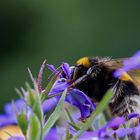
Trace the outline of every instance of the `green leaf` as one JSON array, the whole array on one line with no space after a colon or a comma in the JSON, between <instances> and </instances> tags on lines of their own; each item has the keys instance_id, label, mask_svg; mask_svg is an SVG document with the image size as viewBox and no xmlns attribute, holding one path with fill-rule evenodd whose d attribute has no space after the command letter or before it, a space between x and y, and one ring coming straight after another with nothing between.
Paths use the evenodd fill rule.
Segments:
<instances>
[{"instance_id":1,"label":"green leaf","mask_svg":"<svg viewBox=\"0 0 140 140\"><path fill-rule=\"evenodd\" d=\"M62 95L57 105L57 106L51 115L48 119L44 126L43 131L44 136L46 136L51 128L55 123L58 119L59 118L63 108L66 95L67 91L67 88L62 94Z\"/></svg>"},{"instance_id":2,"label":"green leaf","mask_svg":"<svg viewBox=\"0 0 140 140\"><path fill-rule=\"evenodd\" d=\"M40 122L37 116L33 113L32 115L31 113L30 120L30 127L29 131L30 129L29 134L29 139L32 140L41 140L42 139L41 132L41 128L42 130Z\"/></svg>"},{"instance_id":3,"label":"green leaf","mask_svg":"<svg viewBox=\"0 0 140 140\"><path fill-rule=\"evenodd\" d=\"M75 124L75 123L71 115L70 111L66 108L65 110L67 117L71 123Z\"/></svg>"},{"instance_id":4,"label":"green leaf","mask_svg":"<svg viewBox=\"0 0 140 140\"><path fill-rule=\"evenodd\" d=\"M32 74L31 70L28 68L29 75L33 83L34 87L35 90L38 91L38 88L37 83L35 79Z\"/></svg>"},{"instance_id":5,"label":"green leaf","mask_svg":"<svg viewBox=\"0 0 140 140\"><path fill-rule=\"evenodd\" d=\"M30 89L32 88L28 85L30 84L26 84L27 89L28 93L27 97L25 98L27 98L27 102L28 104L32 109L32 110L37 116L42 123L43 117L43 113L41 105L41 97L39 93L40 92L35 91L37 90Z\"/></svg>"},{"instance_id":6,"label":"green leaf","mask_svg":"<svg viewBox=\"0 0 140 140\"><path fill-rule=\"evenodd\" d=\"M67 127L66 131L66 135L64 139L65 140L70 140L71 134L69 133L69 129Z\"/></svg>"},{"instance_id":7,"label":"green leaf","mask_svg":"<svg viewBox=\"0 0 140 140\"><path fill-rule=\"evenodd\" d=\"M76 130L80 130L80 129L75 123L69 122L69 126L70 125Z\"/></svg>"},{"instance_id":8,"label":"green leaf","mask_svg":"<svg viewBox=\"0 0 140 140\"><path fill-rule=\"evenodd\" d=\"M28 123L27 119L26 114L23 110L21 113L22 114L17 115L17 117L18 125L19 125L21 129L23 134L25 135L23 136L26 136L28 125Z\"/></svg>"},{"instance_id":9,"label":"green leaf","mask_svg":"<svg viewBox=\"0 0 140 140\"><path fill-rule=\"evenodd\" d=\"M23 94L22 93L19 89L15 88L16 93L18 94L21 99L23 98Z\"/></svg>"},{"instance_id":10,"label":"green leaf","mask_svg":"<svg viewBox=\"0 0 140 140\"><path fill-rule=\"evenodd\" d=\"M45 91L41 94L42 97L41 98L43 102L44 100L48 95L51 89L58 77L58 75L56 73L51 79L48 84L46 88L45 87Z\"/></svg>"},{"instance_id":11,"label":"green leaf","mask_svg":"<svg viewBox=\"0 0 140 140\"><path fill-rule=\"evenodd\" d=\"M18 124L19 127L21 128L22 132L26 138L26 135L28 127L28 121L26 116L26 112L25 111L21 111L19 115L18 112L14 103L14 101L12 101L12 106L13 106L16 117Z\"/></svg>"},{"instance_id":12,"label":"green leaf","mask_svg":"<svg viewBox=\"0 0 140 140\"><path fill-rule=\"evenodd\" d=\"M91 127L92 123L96 116L104 110L108 104L112 96L113 95L111 90L109 90L105 95L101 101L98 105L96 109L87 120L83 125L82 127L75 135L71 140L77 140L82 134L82 133Z\"/></svg>"},{"instance_id":13,"label":"green leaf","mask_svg":"<svg viewBox=\"0 0 140 140\"><path fill-rule=\"evenodd\" d=\"M100 126L101 124L100 128L106 124L107 122L105 117L104 114L102 114L100 120Z\"/></svg>"},{"instance_id":14,"label":"green leaf","mask_svg":"<svg viewBox=\"0 0 140 140\"><path fill-rule=\"evenodd\" d=\"M28 91L27 98L26 96L27 100L27 104L32 107L34 103L36 100L36 98L33 92L35 92L33 90L28 83L26 83L27 93ZM26 99L25 99L25 100L26 100Z\"/></svg>"}]
</instances>

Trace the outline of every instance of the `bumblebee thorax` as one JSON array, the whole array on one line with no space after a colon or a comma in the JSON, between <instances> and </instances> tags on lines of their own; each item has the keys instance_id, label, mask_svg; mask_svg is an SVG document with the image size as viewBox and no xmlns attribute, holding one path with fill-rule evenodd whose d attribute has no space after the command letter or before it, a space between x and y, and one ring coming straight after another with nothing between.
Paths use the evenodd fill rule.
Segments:
<instances>
[{"instance_id":1,"label":"bumblebee thorax","mask_svg":"<svg viewBox=\"0 0 140 140\"><path fill-rule=\"evenodd\" d=\"M91 63L88 57L83 57L79 59L76 63L76 65L79 65L77 66L81 65L87 68L89 68L91 65Z\"/></svg>"}]
</instances>

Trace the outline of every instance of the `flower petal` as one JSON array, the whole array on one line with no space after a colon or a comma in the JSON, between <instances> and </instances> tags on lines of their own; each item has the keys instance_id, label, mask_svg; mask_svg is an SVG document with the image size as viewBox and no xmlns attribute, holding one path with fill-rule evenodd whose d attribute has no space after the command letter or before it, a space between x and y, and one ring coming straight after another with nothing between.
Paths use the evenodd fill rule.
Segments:
<instances>
[{"instance_id":1,"label":"flower petal","mask_svg":"<svg viewBox=\"0 0 140 140\"><path fill-rule=\"evenodd\" d=\"M63 92L69 85L66 80L65 78L61 78L57 80L56 81L53 86L49 94L49 95L53 95L54 94Z\"/></svg>"},{"instance_id":2,"label":"flower petal","mask_svg":"<svg viewBox=\"0 0 140 140\"><path fill-rule=\"evenodd\" d=\"M73 89L68 92L69 93L66 98L66 101L75 106L78 108L79 108L79 109L81 113L81 118L84 118L82 119L89 117L91 113L95 108L95 106L91 101L88 96L87 96L81 91L77 89Z\"/></svg>"},{"instance_id":3,"label":"flower petal","mask_svg":"<svg viewBox=\"0 0 140 140\"><path fill-rule=\"evenodd\" d=\"M139 51L133 55L130 59L124 61L124 70L128 71L128 70L140 68L140 51Z\"/></svg>"},{"instance_id":4,"label":"flower petal","mask_svg":"<svg viewBox=\"0 0 140 140\"><path fill-rule=\"evenodd\" d=\"M26 105L25 101L21 99L17 99L14 103L15 106L18 113L19 113L24 110L26 110ZM14 107L13 109L12 103L7 103L5 107L5 112L7 115L11 115L15 114Z\"/></svg>"},{"instance_id":5,"label":"flower petal","mask_svg":"<svg viewBox=\"0 0 140 140\"><path fill-rule=\"evenodd\" d=\"M17 124L16 116L14 115L7 115L3 114L5 115L0 115L0 128L4 126L6 126L10 124Z\"/></svg>"},{"instance_id":6,"label":"flower petal","mask_svg":"<svg viewBox=\"0 0 140 140\"><path fill-rule=\"evenodd\" d=\"M108 122L106 126L109 128L111 128L115 129L119 127L119 126L124 124L126 121L124 117L116 117L114 118L110 121Z\"/></svg>"},{"instance_id":7,"label":"flower petal","mask_svg":"<svg viewBox=\"0 0 140 140\"><path fill-rule=\"evenodd\" d=\"M17 124L16 114L14 109L12 103L9 103L5 105L5 114L1 115L0 116L0 127L7 125L13 124ZM22 111L23 111L27 112L27 116L28 116L31 110L31 109L26 107L26 104L24 100L20 99L19 99L15 101L14 104L16 110L19 115Z\"/></svg>"},{"instance_id":8,"label":"flower petal","mask_svg":"<svg viewBox=\"0 0 140 140\"><path fill-rule=\"evenodd\" d=\"M128 135L132 134L134 132L134 128L118 128L120 129L116 130L116 133L119 138L121 138Z\"/></svg>"},{"instance_id":9,"label":"flower petal","mask_svg":"<svg viewBox=\"0 0 140 140\"><path fill-rule=\"evenodd\" d=\"M56 107L56 106L58 102L58 98L54 97L49 99L48 99L43 102L42 105L43 112L45 113L51 110L55 107Z\"/></svg>"},{"instance_id":10,"label":"flower petal","mask_svg":"<svg viewBox=\"0 0 140 140\"><path fill-rule=\"evenodd\" d=\"M128 115L128 119L129 119L133 118L138 117L140 121L140 114L136 113L132 113Z\"/></svg>"},{"instance_id":11,"label":"flower petal","mask_svg":"<svg viewBox=\"0 0 140 140\"><path fill-rule=\"evenodd\" d=\"M140 51L138 51L138 52L131 57L131 58L124 60L123 65L123 67L114 72L114 76L117 77L121 76L123 73L128 71L140 68Z\"/></svg>"},{"instance_id":12,"label":"flower petal","mask_svg":"<svg viewBox=\"0 0 140 140\"><path fill-rule=\"evenodd\" d=\"M45 140L58 140L58 137L57 132L55 128L52 128L48 134L44 139Z\"/></svg>"},{"instance_id":13,"label":"flower petal","mask_svg":"<svg viewBox=\"0 0 140 140\"><path fill-rule=\"evenodd\" d=\"M23 137L13 136L15 137L8 138L8 140L25 140L24 137Z\"/></svg>"},{"instance_id":14,"label":"flower petal","mask_svg":"<svg viewBox=\"0 0 140 140\"><path fill-rule=\"evenodd\" d=\"M55 65L47 64L47 68L53 72L56 73L58 72L56 68L53 66Z\"/></svg>"},{"instance_id":15,"label":"flower petal","mask_svg":"<svg viewBox=\"0 0 140 140\"><path fill-rule=\"evenodd\" d=\"M66 75L66 78L69 79L70 79L71 76L70 71L70 67L68 63L63 63L62 65L62 69Z\"/></svg>"}]
</instances>

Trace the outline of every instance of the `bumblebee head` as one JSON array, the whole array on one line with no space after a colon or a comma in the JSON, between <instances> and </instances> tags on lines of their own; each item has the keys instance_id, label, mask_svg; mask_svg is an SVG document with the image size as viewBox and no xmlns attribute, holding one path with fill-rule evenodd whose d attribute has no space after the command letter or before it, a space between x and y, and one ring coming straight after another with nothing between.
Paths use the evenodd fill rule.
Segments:
<instances>
[{"instance_id":1,"label":"bumblebee head","mask_svg":"<svg viewBox=\"0 0 140 140\"><path fill-rule=\"evenodd\" d=\"M75 69L73 73L73 80L75 80L85 74L86 74L87 70L91 67L91 62L89 57L84 57L80 58L80 59L76 61L75 65Z\"/></svg>"}]
</instances>

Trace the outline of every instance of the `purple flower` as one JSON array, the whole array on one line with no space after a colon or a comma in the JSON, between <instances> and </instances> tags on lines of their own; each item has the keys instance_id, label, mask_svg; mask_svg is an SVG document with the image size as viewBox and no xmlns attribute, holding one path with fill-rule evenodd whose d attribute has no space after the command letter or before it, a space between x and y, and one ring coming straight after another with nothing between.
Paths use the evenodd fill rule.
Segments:
<instances>
[{"instance_id":1,"label":"purple flower","mask_svg":"<svg viewBox=\"0 0 140 140\"><path fill-rule=\"evenodd\" d=\"M134 69L140 68L140 51L139 51L133 55L130 59L126 59L124 62L124 70L127 71Z\"/></svg>"},{"instance_id":2,"label":"purple flower","mask_svg":"<svg viewBox=\"0 0 140 140\"><path fill-rule=\"evenodd\" d=\"M70 79L71 76L70 71L70 67L68 63L63 63L62 65L62 69L66 75L66 78L69 79Z\"/></svg>"},{"instance_id":3,"label":"purple flower","mask_svg":"<svg viewBox=\"0 0 140 140\"><path fill-rule=\"evenodd\" d=\"M53 128L49 131L48 135L43 139L46 140L58 140L58 136L57 131L55 128Z\"/></svg>"},{"instance_id":4,"label":"purple flower","mask_svg":"<svg viewBox=\"0 0 140 140\"><path fill-rule=\"evenodd\" d=\"M55 65L47 64L47 68L53 72L56 73L59 71L53 66Z\"/></svg>"},{"instance_id":5,"label":"purple flower","mask_svg":"<svg viewBox=\"0 0 140 140\"><path fill-rule=\"evenodd\" d=\"M57 103L58 103L58 99L56 97L52 97L52 98L45 100L42 104L42 109L44 113L48 112L56 107Z\"/></svg>"},{"instance_id":6,"label":"purple flower","mask_svg":"<svg viewBox=\"0 0 140 140\"><path fill-rule=\"evenodd\" d=\"M111 128L116 129L121 125L123 125L126 121L124 117L115 117L117 118L112 118L114 119L110 120L106 126L107 127Z\"/></svg>"},{"instance_id":7,"label":"purple flower","mask_svg":"<svg viewBox=\"0 0 140 140\"><path fill-rule=\"evenodd\" d=\"M95 108L95 106L92 102L90 98L81 91L77 89L69 89L66 97L66 101L70 103L70 104L75 106L80 110L81 114L81 118L84 118L82 119L89 117L91 113ZM58 94L63 92L66 88L68 88L71 84L71 83L67 81L71 80L69 79L71 76L73 69L73 67L68 67L70 66L66 63L63 63L62 65L62 69L64 72L66 76L66 78L60 78L57 80L56 81L53 86L49 94L49 95L53 95L58 93ZM56 96L55 98L59 100L60 96Z\"/></svg>"},{"instance_id":8,"label":"purple flower","mask_svg":"<svg viewBox=\"0 0 140 140\"><path fill-rule=\"evenodd\" d=\"M81 114L81 118L85 118L89 117L91 113L95 108L95 106L87 95L86 95L81 91L77 89L71 89L70 91L69 89L66 97L66 101L70 103L70 104L75 106L80 110ZM63 92L68 86L69 88L69 84L65 81L67 80L63 78L59 79L55 82L55 83L50 92L49 95L51 95ZM50 99L50 101L52 106L55 107L53 106L57 105L58 99L59 101L60 96L57 96ZM51 103L51 100L54 100L55 102L52 101ZM46 100L45 102L47 103L48 101Z\"/></svg>"},{"instance_id":9,"label":"purple flower","mask_svg":"<svg viewBox=\"0 0 140 140\"><path fill-rule=\"evenodd\" d=\"M122 138L131 134L134 132L134 128L119 128L119 129L115 131L117 132L115 132L118 137L121 138Z\"/></svg>"},{"instance_id":10,"label":"purple flower","mask_svg":"<svg viewBox=\"0 0 140 140\"><path fill-rule=\"evenodd\" d=\"M5 108L4 111L5 109L5 113L6 114L0 115L0 127L5 126L11 124L17 124L17 121L15 111L11 103L7 103L9 104L6 104ZM17 100L16 100L14 104L16 109L19 114L20 114L21 111L25 111L26 109L26 105L24 100L19 99Z\"/></svg>"},{"instance_id":11,"label":"purple flower","mask_svg":"<svg viewBox=\"0 0 140 140\"><path fill-rule=\"evenodd\" d=\"M96 139L98 140L98 136L96 132L90 131L85 131L78 140L87 140L88 137L88 139L92 139L95 140L93 139L97 140Z\"/></svg>"},{"instance_id":12,"label":"purple flower","mask_svg":"<svg viewBox=\"0 0 140 140\"><path fill-rule=\"evenodd\" d=\"M129 120L133 118L138 118L140 123L140 114L136 113L132 113L128 115L128 118Z\"/></svg>"},{"instance_id":13,"label":"purple flower","mask_svg":"<svg viewBox=\"0 0 140 140\"><path fill-rule=\"evenodd\" d=\"M81 91L77 89L73 89L69 91L68 90L68 94L66 98L66 101L75 106L80 110L81 114L81 118L84 118L82 119L89 117L92 111L95 110L95 106L96 107L92 102L87 95L86 95Z\"/></svg>"},{"instance_id":14,"label":"purple flower","mask_svg":"<svg viewBox=\"0 0 140 140\"><path fill-rule=\"evenodd\" d=\"M8 103L6 104L4 109L5 113L0 115L0 127L7 126L5 125L17 124L17 120L15 111L13 107L12 103ZM23 111L25 111L27 113L27 117L28 117L31 110L29 107L28 108L24 100L20 99L17 99L14 103L15 108L18 114L19 114ZM56 98L52 98L45 100L42 104L42 108L44 113L47 112L48 112L56 106L58 102L58 99Z\"/></svg>"},{"instance_id":15,"label":"purple flower","mask_svg":"<svg viewBox=\"0 0 140 140\"><path fill-rule=\"evenodd\" d=\"M108 136L112 136L113 135L115 131L114 130L110 130L108 131L109 128L115 129L120 128L118 127L122 125L127 121L122 117L116 117L112 119L111 119L106 125L99 130L98 131L98 136L101 137L108 135Z\"/></svg>"},{"instance_id":16,"label":"purple flower","mask_svg":"<svg viewBox=\"0 0 140 140\"><path fill-rule=\"evenodd\" d=\"M56 80L53 86L52 87L51 91L50 91L49 95L57 94L58 93L62 93L65 89L69 87L70 85L70 84L66 82L68 81L64 78L59 78L61 79Z\"/></svg>"},{"instance_id":17,"label":"purple flower","mask_svg":"<svg viewBox=\"0 0 140 140\"><path fill-rule=\"evenodd\" d=\"M114 75L115 77L119 77L125 72L136 69L140 68L140 51L139 51L130 58L123 61L123 67L119 69L116 71L115 71Z\"/></svg>"}]
</instances>

